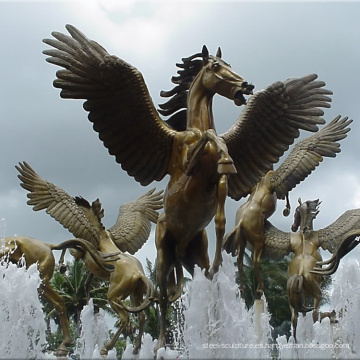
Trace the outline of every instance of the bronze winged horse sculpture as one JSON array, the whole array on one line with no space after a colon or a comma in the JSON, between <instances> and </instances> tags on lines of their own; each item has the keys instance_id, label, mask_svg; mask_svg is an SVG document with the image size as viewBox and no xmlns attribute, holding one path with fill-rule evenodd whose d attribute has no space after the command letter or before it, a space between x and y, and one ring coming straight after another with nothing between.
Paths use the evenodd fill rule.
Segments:
<instances>
[{"instance_id":1,"label":"bronze winged horse sculpture","mask_svg":"<svg viewBox=\"0 0 360 360\"><path fill-rule=\"evenodd\" d=\"M140 249L150 236L151 222L156 223L158 216L157 210L162 208L162 191L154 193L155 188L137 199L120 206L119 214L115 225L106 230L101 221L105 213L98 198L91 205L82 197L71 197L67 192L42 178L25 162L16 167L20 174L21 186L28 191L28 204L32 206L34 211L45 210L48 214L59 222L74 235L104 254L110 256L117 255L114 259L108 259L109 266L114 270L110 273L106 271L95 263L89 253L77 248L70 249L70 253L77 259L82 259L91 274L109 282L108 299L110 305L120 319L120 324L119 328L113 337L101 350L101 355L106 355L114 346L120 334L124 332L130 321L128 312L139 313L139 330L134 348L134 353L140 349L145 322L145 315L143 310L150 304L153 296L153 284L145 275L143 268L139 260L130 255ZM123 302L129 295L132 305L129 307ZM142 299L145 293L147 298Z\"/></svg>"},{"instance_id":2,"label":"bronze winged horse sculpture","mask_svg":"<svg viewBox=\"0 0 360 360\"><path fill-rule=\"evenodd\" d=\"M50 282L53 276L55 268L55 258L52 250L61 250L71 248L85 252L104 273L111 273L114 269L114 265L106 263L113 257L102 256L92 244L82 239L71 239L56 245L47 243L34 238L23 236L16 236L12 237L8 237L4 239L4 246L0 248L0 258L4 259L13 263L18 263L24 257L26 269L35 263L37 265L41 282L39 289L39 296L52 304L58 313L63 339L56 351L56 356L62 357L67 355L68 351L67 346L72 345L69 329L66 308L64 299L53 289Z\"/></svg>"},{"instance_id":3,"label":"bronze winged horse sculpture","mask_svg":"<svg viewBox=\"0 0 360 360\"><path fill-rule=\"evenodd\" d=\"M264 221L268 219L275 211L277 203L277 199L288 199L288 193L293 189L302 181L322 162L324 157L335 157L340 151L340 146L339 141L345 138L350 130L348 126L352 121L346 117L342 119L338 115L333 121L314 134L298 142L294 147L286 158L276 170L270 170L253 189L247 201L240 206L236 214L235 226L225 237L223 246L225 250L233 255L237 255L237 261L240 278L240 291L243 291L242 273L244 252L246 247L253 251L253 261L257 282L256 298L261 298L264 286L260 272L259 265L265 240L264 233ZM291 206L287 203L284 215L288 215Z\"/></svg>"},{"instance_id":4,"label":"bronze winged horse sculpture","mask_svg":"<svg viewBox=\"0 0 360 360\"><path fill-rule=\"evenodd\" d=\"M225 227L224 205L227 195L237 200L248 194L254 186L288 148L299 135L299 130L318 131L317 125L323 123L321 107L329 107L329 91L323 88L325 84L317 80L315 74L282 82L276 82L251 97L241 116L230 130L219 137L216 133L212 110L213 95L218 94L234 101L237 106L247 104L244 95L251 95L254 87L233 71L228 63L221 59L221 51L212 57L204 45L202 53L184 59L177 77L172 78L177 87L164 95L172 96L167 107L174 110L169 112L183 126L173 127L162 120L152 101L141 73L134 67L118 57L111 55L99 44L89 39L72 25L66 25L71 37L58 32L52 32L54 38L43 41L54 48L43 53L50 56L47 61L65 69L58 71L54 86L61 89L61 98L85 99L84 109L89 112L89 118L105 147L127 173L144 186L163 179L167 175L171 176L164 194L164 212L159 218L156 231L157 261L157 275L160 292L160 307L161 317L158 347L165 346L165 316L171 290L175 282L175 269L179 270L176 283L181 282L182 265L192 274L195 264L206 270L211 278L222 262L221 250ZM216 238L215 255L211 270L207 250L208 242L205 227L215 218Z\"/></svg>"},{"instance_id":5,"label":"bronze winged horse sculpture","mask_svg":"<svg viewBox=\"0 0 360 360\"><path fill-rule=\"evenodd\" d=\"M320 230L313 230L313 221L319 213L318 208L320 204L319 200L301 202L299 198L299 205L295 211L292 232L284 232L274 226L267 220L265 220L264 233L265 241L263 251L264 256L277 260L291 253L295 254L288 266L288 275L287 290L289 303L292 315L293 334L296 340L296 331L298 312L304 313L313 310L313 319L315 323L319 318L319 310L322 294L320 286L322 273L313 269L321 264L322 259L319 249L327 250L331 253L335 252L344 243L344 239L354 239L355 234L360 235L360 209L348 210L330 225ZM314 304L309 306L310 302Z\"/></svg>"}]
</instances>

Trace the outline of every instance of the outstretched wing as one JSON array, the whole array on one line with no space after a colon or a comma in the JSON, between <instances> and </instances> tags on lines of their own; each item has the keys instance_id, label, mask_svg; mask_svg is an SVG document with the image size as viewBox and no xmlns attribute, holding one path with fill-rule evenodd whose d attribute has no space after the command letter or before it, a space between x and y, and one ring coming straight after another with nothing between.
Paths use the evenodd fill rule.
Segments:
<instances>
[{"instance_id":1,"label":"outstretched wing","mask_svg":"<svg viewBox=\"0 0 360 360\"><path fill-rule=\"evenodd\" d=\"M42 41L56 49L44 50L43 54L51 56L45 60L66 69L57 71L57 78L54 82L54 86L61 89L61 97L87 100L84 104L84 109L89 112L88 118L111 155L115 156L117 161L127 173L143 185L147 185L154 180L160 181L167 173L167 169L172 147L173 138L176 132L169 127L163 122L154 106L141 73L134 67L115 56L111 56L102 46L88 38L73 26L67 24L66 28L72 37L56 32L51 33L55 39L46 39Z\"/></svg>"},{"instance_id":2,"label":"outstretched wing","mask_svg":"<svg viewBox=\"0 0 360 360\"><path fill-rule=\"evenodd\" d=\"M354 209L352 210L348 210L344 213L336 220L328 226L318 231L319 244L323 249L333 253L346 234L352 231L360 230L360 209Z\"/></svg>"},{"instance_id":3,"label":"outstretched wing","mask_svg":"<svg viewBox=\"0 0 360 360\"><path fill-rule=\"evenodd\" d=\"M21 173L17 176L22 181L20 185L26 190L29 191L27 204L33 206L33 210L37 211L45 209L48 214L63 225L67 229L76 237L89 241L98 249L98 244L99 234L96 228L92 225L82 207L77 204L75 199L62 189L40 177L25 161L15 168ZM81 198L77 198L81 201L87 201Z\"/></svg>"},{"instance_id":4,"label":"outstretched wing","mask_svg":"<svg viewBox=\"0 0 360 360\"><path fill-rule=\"evenodd\" d=\"M346 117L341 119L338 115L333 121L311 136L297 143L284 161L274 173L271 180L274 189L279 199L284 199L288 192L292 190L295 186L305 179L322 161L324 157L334 157L341 151L339 141L345 138L350 130L348 126L352 121Z\"/></svg>"},{"instance_id":5,"label":"outstretched wing","mask_svg":"<svg viewBox=\"0 0 360 360\"><path fill-rule=\"evenodd\" d=\"M282 231L274 226L266 219L264 222L264 239L265 237L263 252L263 256L276 260L280 260L291 252L291 233Z\"/></svg>"},{"instance_id":6,"label":"outstretched wing","mask_svg":"<svg viewBox=\"0 0 360 360\"><path fill-rule=\"evenodd\" d=\"M238 174L231 174L229 180L229 196L237 200L249 194L253 186L269 171L299 135L299 129L314 132L318 130L318 124L325 124L322 118L323 112L319 107L330 107L331 98L327 97L333 92L324 89L325 83L317 80L317 75L313 74L301 78L289 79L283 82L276 82L256 93L249 99L240 117L231 129L222 135L227 145L230 155L234 161Z\"/></svg>"},{"instance_id":7,"label":"outstretched wing","mask_svg":"<svg viewBox=\"0 0 360 360\"><path fill-rule=\"evenodd\" d=\"M121 205L118 217L115 225L108 230L113 241L120 250L124 252L126 251L132 254L136 253L143 245L147 240L150 234L151 226L151 222L156 223L159 215L157 211L163 207L163 191L161 191L154 193L155 188L154 188L136 200Z\"/></svg>"}]
</instances>

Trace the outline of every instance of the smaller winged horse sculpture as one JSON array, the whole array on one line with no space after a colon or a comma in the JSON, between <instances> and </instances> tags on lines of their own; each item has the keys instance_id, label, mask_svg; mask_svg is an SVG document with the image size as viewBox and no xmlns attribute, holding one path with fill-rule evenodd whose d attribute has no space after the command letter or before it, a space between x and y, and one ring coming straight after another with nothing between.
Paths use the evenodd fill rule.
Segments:
<instances>
[{"instance_id":1,"label":"smaller winged horse sculpture","mask_svg":"<svg viewBox=\"0 0 360 360\"><path fill-rule=\"evenodd\" d=\"M322 229L313 231L313 221L319 213L318 208L320 204L319 200L301 202L299 198L299 206L295 209L294 221L292 228L292 232L284 232L276 228L267 220L265 220L264 233L265 240L263 252L264 256L274 259L280 259L293 252L294 256L288 266L288 275L287 290L289 303L292 315L293 334L296 340L296 330L298 314L313 310L313 318L314 322L318 320L319 316L319 310L322 294L320 286L321 280L321 273L313 273L313 269L323 260L319 251L319 247L332 253L336 250L346 237L356 232L360 235L360 209L348 210L330 225ZM308 304L313 301L313 305Z\"/></svg>"},{"instance_id":2,"label":"smaller winged horse sculpture","mask_svg":"<svg viewBox=\"0 0 360 360\"><path fill-rule=\"evenodd\" d=\"M82 259L90 273L104 280L109 282L108 300L112 308L119 317L121 324L115 335L101 350L101 355L106 355L114 346L117 339L129 324L129 312L139 313L139 331L134 351L137 352L140 348L142 335L144 330L145 316L143 310L150 304L153 294L153 284L145 275L141 263L132 255L143 246L150 234L151 222L156 223L158 216L157 210L162 209L162 191L154 193L154 188L136 200L121 205L117 221L114 226L106 230L101 221L104 215L99 198L90 205L83 197L72 197L62 189L40 177L25 161L15 168L20 172L19 178L22 182L21 186L28 191L28 205L33 206L33 211L45 210L52 217L59 222L75 236L89 242L100 252L109 255L118 254L119 258L109 262L115 268L111 273L106 272L95 263L88 253L75 248L70 250L71 254L77 259ZM123 301L130 296L133 306L129 307ZM147 298L142 299L145 293Z\"/></svg>"},{"instance_id":3,"label":"smaller winged horse sculpture","mask_svg":"<svg viewBox=\"0 0 360 360\"><path fill-rule=\"evenodd\" d=\"M51 286L50 281L53 276L55 268L55 258L53 254L53 250L63 250L69 248L77 249L88 253L89 257L106 273L109 273L115 269L111 264L107 264L108 259L102 257L92 244L82 239L74 239L68 240L56 245L46 243L40 240L34 238L22 236L16 236L12 237L8 237L4 239L4 246L0 248L0 258L4 259L13 263L18 263L24 257L26 269L36 263L39 271L39 275L42 280L39 289L39 296L52 304L58 313L63 339L56 351L56 356L62 357L67 355L68 351L67 346L72 344L69 330L68 321L65 303L63 299Z\"/></svg>"},{"instance_id":4,"label":"smaller winged horse sculpture","mask_svg":"<svg viewBox=\"0 0 360 360\"><path fill-rule=\"evenodd\" d=\"M162 94L171 98L161 111L171 116L171 121L165 122L155 108L142 75L137 69L123 60L108 53L104 48L71 25L66 25L71 37L58 32L52 32L54 39L45 39L44 42L54 48L43 52L49 56L46 61L64 68L56 73L55 87L61 89L61 98L85 99L84 109L89 112L88 118L109 152L127 173L144 186L169 176L169 181L164 194L164 212L159 218L156 230L157 262L157 275L160 292L160 307L161 317L158 347L165 346L165 322L170 293L176 278L177 284L181 284L182 278L180 268L184 267L193 275L195 265L204 269L211 279L221 264L221 251L225 227L225 200L228 195L235 199L239 199L249 194L252 188L278 160L299 135L300 129L314 132L318 130L318 124L324 124L322 107L329 107L331 91L324 89L325 84L317 80L317 75L313 74L272 84L250 98L242 114L231 129L221 136L216 133L212 107L214 94L218 94L231 100L237 105L246 105L245 95L252 95L254 87L233 71L229 64L223 60L220 48L215 56L210 55L205 45L201 52L184 59L177 76L172 78L175 88ZM208 253L208 241L205 227L215 219L216 240L215 255L211 268Z\"/></svg>"},{"instance_id":5,"label":"smaller winged horse sculpture","mask_svg":"<svg viewBox=\"0 0 360 360\"><path fill-rule=\"evenodd\" d=\"M244 204L240 206L236 214L235 222L236 226L225 236L223 247L227 252L237 256L237 260L240 279L240 291L243 291L242 274L244 252L246 247L253 251L253 260L257 281L256 298L261 298L263 291L263 285L262 278L260 273L259 264L265 242L264 227L264 221L270 217L276 210L277 199L281 199L288 198L288 193L309 175L322 162L324 157L335 157L340 151L340 146L339 141L345 138L350 130L348 126L352 121L346 117L342 119L338 116L332 121L316 133L309 137L297 143L281 165L275 170L270 170L253 189L248 199ZM289 211L289 203L283 214L288 215L285 211Z\"/></svg>"}]
</instances>

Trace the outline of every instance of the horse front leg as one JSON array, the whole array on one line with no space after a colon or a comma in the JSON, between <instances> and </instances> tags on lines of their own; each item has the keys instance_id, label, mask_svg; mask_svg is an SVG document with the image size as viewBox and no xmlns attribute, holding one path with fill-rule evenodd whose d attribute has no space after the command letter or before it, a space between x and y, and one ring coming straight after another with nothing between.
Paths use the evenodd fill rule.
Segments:
<instances>
[{"instance_id":1,"label":"horse front leg","mask_svg":"<svg viewBox=\"0 0 360 360\"><path fill-rule=\"evenodd\" d=\"M216 247L214 261L209 273L209 278L212 279L214 275L218 270L222 262L222 247L225 230L226 219L225 214L225 203L227 195L228 185L228 176L225 174L221 174L218 185L218 193L217 195L218 199L218 203L217 210L215 216L216 243Z\"/></svg>"},{"instance_id":2,"label":"horse front leg","mask_svg":"<svg viewBox=\"0 0 360 360\"><path fill-rule=\"evenodd\" d=\"M159 325L160 329L157 347L156 346L155 352L166 345L165 337L166 333L166 316L168 308L169 301L168 296L168 280L170 272L171 264L173 262L172 253L169 247L170 247L167 241L172 240L167 238L166 226L166 222L164 213L159 217L156 229L156 233L155 235L157 251L156 266L156 277L157 283L159 287L159 296L160 318Z\"/></svg>"},{"instance_id":3,"label":"horse front leg","mask_svg":"<svg viewBox=\"0 0 360 360\"><path fill-rule=\"evenodd\" d=\"M114 299L109 297L109 302L113 310L115 311L119 318L120 322L119 328L118 329L115 333L110 341L103 346L100 352L101 357L102 356L106 356L110 350L114 348L116 342L119 337L124 331L126 327L130 322L130 320L128 312L119 305L119 302L115 301L118 299Z\"/></svg>"},{"instance_id":4,"label":"horse front leg","mask_svg":"<svg viewBox=\"0 0 360 360\"><path fill-rule=\"evenodd\" d=\"M191 175L191 172L194 167L199 161L203 153L204 149L208 142L211 142L215 148L217 152L219 157L218 162L218 173L223 174L236 173L236 170L234 166L233 161L230 156L225 142L222 138L218 137L214 129L209 129L202 133L201 139L189 149L187 156L188 164L185 172L187 176Z\"/></svg>"}]
</instances>

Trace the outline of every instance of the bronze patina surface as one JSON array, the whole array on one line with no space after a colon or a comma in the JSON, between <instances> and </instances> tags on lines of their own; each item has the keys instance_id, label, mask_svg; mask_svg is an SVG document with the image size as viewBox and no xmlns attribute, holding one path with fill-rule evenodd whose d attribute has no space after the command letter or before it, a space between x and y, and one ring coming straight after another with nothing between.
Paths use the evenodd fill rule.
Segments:
<instances>
[{"instance_id":1,"label":"bronze patina surface","mask_svg":"<svg viewBox=\"0 0 360 360\"><path fill-rule=\"evenodd\" d=\"M341 119L338 115L333 121L314 134L298 142L287 157L279 166L276 170L270 170L253 189L248 199L244 204L240 206L236 214L235 227L225 236L223 247L227 252L237 256L238 270L242 275L243 259L246 246L253 251L253 262L258 284L256 294L256 298L261 298L263 291L263 284L259 266L259 262L265 245L264 222L275 212L278 199L288 199L289 192L296 187L296 185L305 180L322 161L324 157L335 157L340 151L340 146L339 141L345 138L350 130L348 126L352 121L346 117ZM291 206L287 203L284 215L288 215ZM242 281L239 289L243 289Z\"/></svg>"},{"instance_id":2,"label":"bronze patina surface","mask_svg":"<svg viewBox=\"0 0 360 360\"><path fill-rule=\"evenodd\" d=\"M102 223L104 211L98 198L91 204L82 197L73 197L57 186L41 177L25 162L16 167L20 173L21 186L28 191L28 204L32 206L35 211L44 210L67 229L75 236L84 239L83 241L98 250L104 257L108 257L108 264L113 268L112 272L106 271L95 262L88 252L77 248L71 248L70 253L77 259L82 259L91 274L109 282L108 297L109 304L118 316L121 322L119 329L109 343L105 344L101 350L101 355L106 355L114 346L117 339L129 324L129 312L139 313L139 330L134 352L139 350L145 322L145 316L143 311L150 303L153 293L153 284L145 275L142 265L132 254L142 247L149 237L151 228L151 222L156 223L158 216L157 210L162 209L162 191L156 192L154 188L134 201L121 205L116 223L108 231ZM123 301L130 296L132 306L127 306Z\"/></svg>"},{"instance_id":3,"label":"bronze patina surface","mask_svg":"<svg viewBox=\"0 0 360 360\"><path fill-rule=\"evenodd\" d=\"M161 114L172 115L168 122L164 121L155 107L141 73L134 67L118 57L111 55L99 44L89 39L72 25L66 25L71 36L56 32L51 33L54 38L43 41L54 49L43 51L48 57L47 61L64 68L58 71L54 86L61 89L61 98L85 99L84 109L89 112L88 116L105 147L127 173L143 185L148 185L155 180L159 181L169 174L169 182L164 194L164 213L159 216L156 231L157 261L157 275L160 292L161 326L158 348L165 345L165 317L169 299L175 299L182 282L182 266L192 274L195 265L202 267L211 278L221 264L221 250L225 228L224 204L227 195L238 200L248 195L265 174L269 171L299 135L301 129L316 132L319 124L324 124L322 107L329 107L331 91L324 89L325 84L314 74L274 83L252 95L253 86L237 75L223 59L219 49L215 56L210 56L206 47L199 53L184 59L177 76L172 78L175 88L161 95L171 98L160 110ZM216 133L211 101L216 93L245 107L239 118L225 134L220 135ZM206 227L214 217L216 232L216 253L211 269L208 255ZM243 95L250 95L248 102Z\"/></svg>"}]
</instances>

